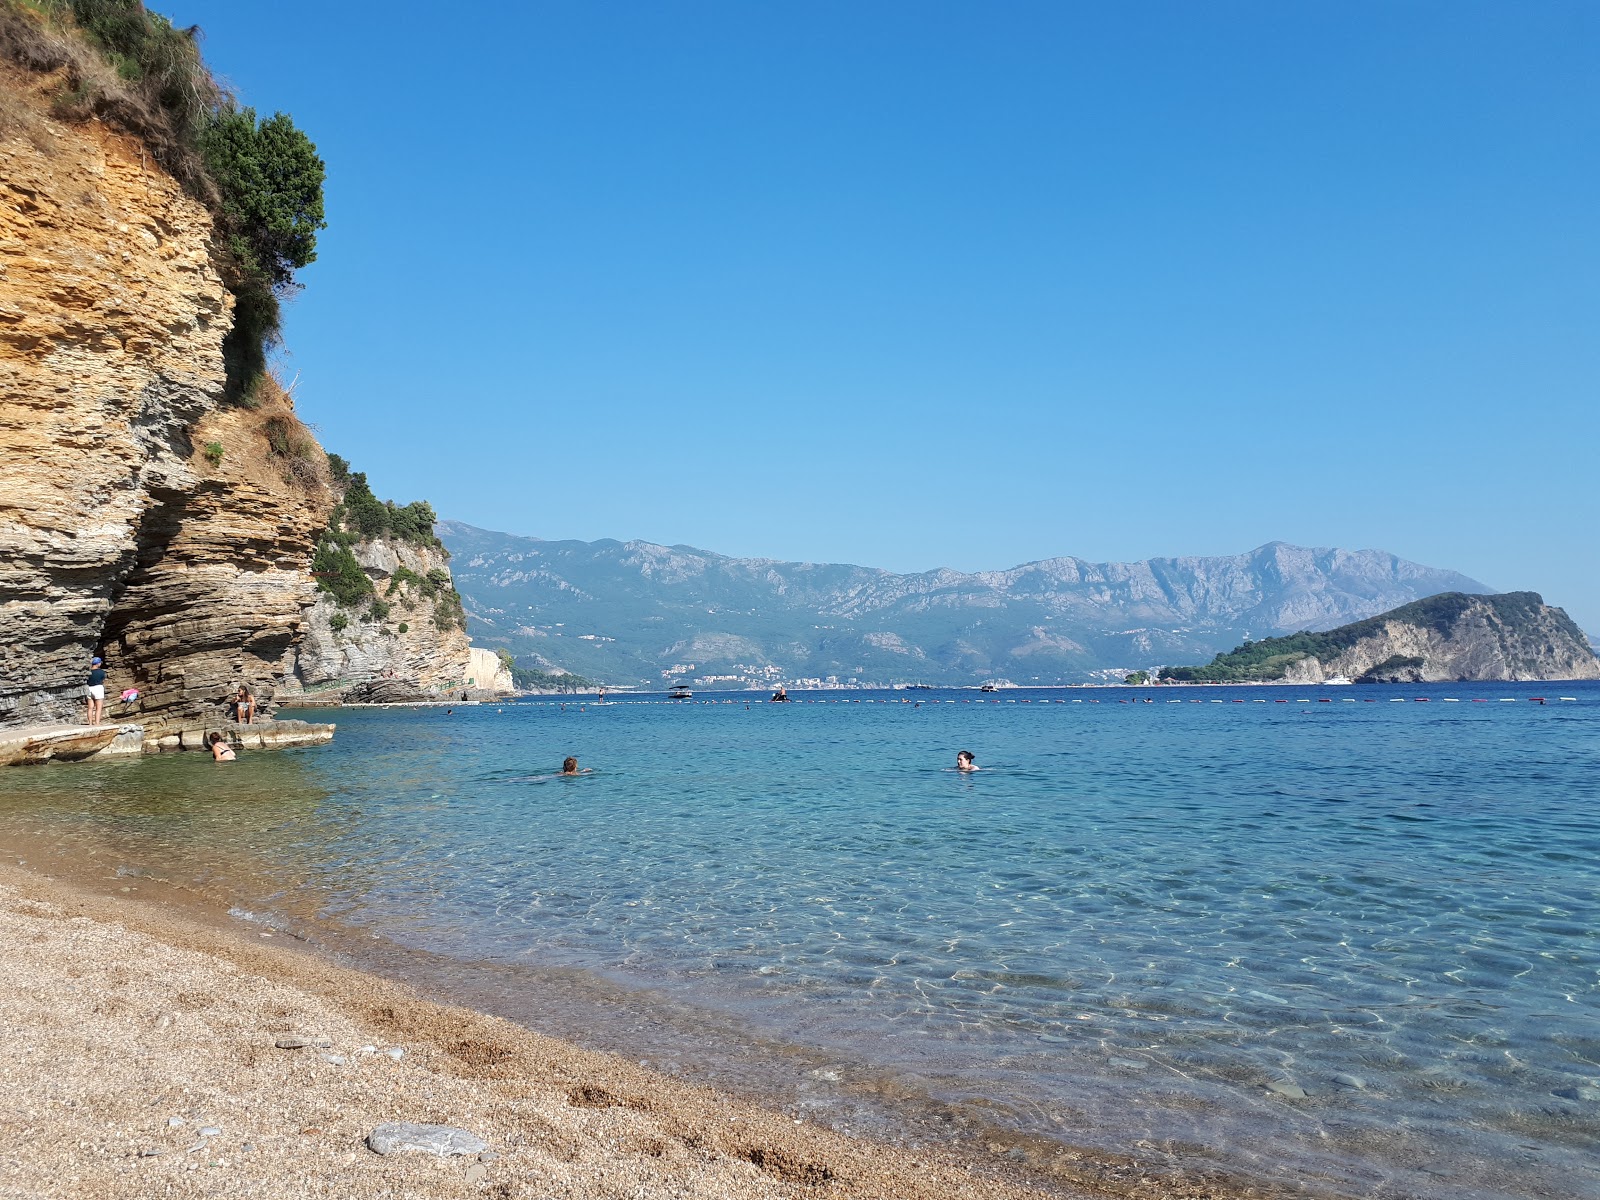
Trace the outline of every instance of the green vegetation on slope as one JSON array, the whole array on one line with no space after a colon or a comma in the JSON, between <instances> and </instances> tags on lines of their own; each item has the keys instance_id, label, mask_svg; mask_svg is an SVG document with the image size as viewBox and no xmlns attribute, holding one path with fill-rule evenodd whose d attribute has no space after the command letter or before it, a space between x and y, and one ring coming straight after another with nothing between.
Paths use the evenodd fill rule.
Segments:
<instances>
[{"instance_id":1,"label":"green vegetation on slope","mask_svg":"<svg viewBox=\"0 0 1600 1200\"><path fill-rule=\"evenodd\" d=\"M403 566L394 571L384 600L377 597L372 583L351 549L357 542L383 537L444 550L434 531L435 512L426 500L398 507L393 501L380 501L372 492L363 472L353 472L344 457L330 453L326 456L333 487L342 495L318 541L311 568L320 590L332 595L340 606L350 608L366 603L372 615L381 620L389 614L388 597L393 597L403 587L433 601L433 621L441 631L465 627L464 608L447 571L439 567L421 575Z\"/></svg>"},{"instance_id":2,"label":"green vegetation on slope","mask_svg":"<svg viewBox=\"0 0 1600 1200\"><path fill-rule=\"evenodd\" d=\"M365 473L351 471L349 463L342 456L330 453L327 457L332 484L343 496L330 518L330 528L347 531L360 539L387 536L420 545L436 547L443 546L434 531L436 513L427 501L416 501L405 506L398 506L392 501L379 501L370 488Z\"/></svg>"},{"instance_id":3,"label":"green vegetation on slope","mask_svg":"<svg viewBox=\"0 0 1600 1200\"><path fill-rule=\"evenodd\" d=\"M511 670L514 685L517 689L527 691L550 691L571 692L593 690L596 686L591 680L568 672L551 673L538 669L521 667L513 664Z\"/></svg>"},{"instance_id":4,"label":"green vegetation on slope","mask_svg":"<svg viewBox=\"0 0 1600 1200\"><path fill-rule=\"evenodd\" d=\"M1545 610L1541 596L1530 591L1489 595L1470 595L1459 592L1446 592L1407 604L1383 614L1323 632L1305 632L1243 644L1228 653L1218 654L1208 666L1164 668L1160 673L1161 679L1185 682L1262 682L1283 678L1289 665L1308 657L1327 663L1364 638L1379 634L1388 622L1401 622L1446 635L1470 605L1487 603L1494 619L1513 632L1526 626ZM1422 665L1409 659L1392 665L1401 666Z\"/></svg>"},{"instance_id":5,"label":"green vegetation on slope","mask_svg":"<svg viewBox=\"0 0 1600 1200\"><path fill-rule=\"evenodd\" d=\"M58 117L103 120L139 138L162 165L212 211L227 250L218 266L236 299L234 325L225 344L231 395L246 402L265 365L266 352L279 338L282 300L297 288L293 272L315 260L316 233L325 227L323 200L324 166L311 142L283 112L259 121L253 108L241 108L211 74L199 51L199 26L181 29L137 0L0 0L0 53L32 71L61 71L64 83L54 102Z\"/></svg>"}]
</instances>

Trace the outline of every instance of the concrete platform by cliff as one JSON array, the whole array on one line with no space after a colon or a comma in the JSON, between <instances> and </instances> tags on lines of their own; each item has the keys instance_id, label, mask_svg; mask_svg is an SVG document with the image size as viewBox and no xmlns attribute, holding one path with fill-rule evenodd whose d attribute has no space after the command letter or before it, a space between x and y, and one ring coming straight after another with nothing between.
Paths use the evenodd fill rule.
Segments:
<instances>
[{"instance_id":1,"label":"concrete platform by cliff","mask_svg":"<svg viewBox=\"0 0 1600 1200\"><path fill-rule=\"evenodd\" d=\"M145 752L158 752L207 749L211 732L220 732L231 745L243 749L282 749L326 743L333 739L336 727L334 723L315 723L297 720L263 720L246 724L228 723L186 729L165 735L144 745Z\"/></svg>"},{"instance_id":2,"label":"concrete platform by cliff","mask_svg":"<svg viewBox=\"0 0 1600 1200\"><path fill-rule=\"evenodd\" d=\"M297 720L266 720L242 725L232 723L186 730L147 740L143 725L126 723L98 725L41 725L0 730L0 766L41 764L52 761L70 762L167 751L208 749L210 733L219 731L231 745L244 750L280 749L321 744L332 741L336 727L333 723L314 723Z\"/></svg>"},{"instance_id":3,"label":"concrete platform by cliff","mask_svg":"<svg viewBox=\"0 0 1600 1200\"><path fill-rule=\"evenodd\" d=\"M0 729L0 765L33 765L51 761L80 761L85 759L138 754L143 750L144 727L137 724L103 724L99 725L41 725L11 729Z\"/></svg>"}]
</instances>

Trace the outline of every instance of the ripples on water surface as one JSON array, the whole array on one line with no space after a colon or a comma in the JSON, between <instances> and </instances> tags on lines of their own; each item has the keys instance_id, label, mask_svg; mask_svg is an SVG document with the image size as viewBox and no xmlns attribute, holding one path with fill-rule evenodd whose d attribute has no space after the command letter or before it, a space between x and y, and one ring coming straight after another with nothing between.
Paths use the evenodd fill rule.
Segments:
<instances>
[{"instance_id":1,"label":"ripples on water surface","mask_svg":"<svg viewBox=\"0 0 1600 1200\"><path fill-rule=\"evenodd\" d=\"M214 765L198 756L5 772L0 780L0 831L108 845L138 868L218 881L252 906L314 912L444 956L581 967L656 988L838 1056L903 1072L944 1100L979 1100L1003 1125L1109 1148L1148 1139L1280 1180L1317 1176L1361 1196L1483 1197L1600 1195L1594 1148L1600 1135L1600 686L1566 685L1003 693L994 704L957 692L809 696L820 703L540 704L441 710L342 711L335 745ZM550 776L568 752L597 772L575 780ZM985 768L970 777L946 769L962 746Z\"/></svg>"}]
</instances>

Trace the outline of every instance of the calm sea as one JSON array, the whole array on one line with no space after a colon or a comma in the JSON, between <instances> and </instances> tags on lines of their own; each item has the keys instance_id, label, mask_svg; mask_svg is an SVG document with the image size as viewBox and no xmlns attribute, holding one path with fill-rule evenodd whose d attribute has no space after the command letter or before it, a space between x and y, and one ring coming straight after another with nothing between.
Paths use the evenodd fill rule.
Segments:
<instances>
[{"instance_id":1,"label":"calm sea","mask_svg":"<svg viewBox=\"0 0 1600 1200\"><path fill-rule=\"evenodd\" d=\"M787 706L738 693L671 704L658 697L438 709L341 711L334 745L214 764L196 755L0 772L0 835L96 855L130 879L157 874L227 897L238 913L269 922L331 921L440 961L522 989L520 969L593 977L670 1001L678 1018L796 1048L816 1086L801 1102L823 1120L866 1073L1000 1127L1102 1149L1128 1149L1364 1197L1576 1197L1600 1191L1600 685L1570 684L800 694ZM502 1005L541 1025L536 994ZM961 748L976 752L979 774L950 770ZM568 753L594 774L555 776Z\"/></svg>"}]
</instances>

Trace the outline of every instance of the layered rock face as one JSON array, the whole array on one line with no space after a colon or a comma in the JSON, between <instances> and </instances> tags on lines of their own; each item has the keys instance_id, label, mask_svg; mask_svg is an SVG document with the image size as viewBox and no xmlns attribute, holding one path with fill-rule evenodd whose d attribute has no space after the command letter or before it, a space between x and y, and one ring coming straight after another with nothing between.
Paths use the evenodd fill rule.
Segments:
<instances>
[{"instance_id":1,"label":"layered rock face","mask_svg":"<svg viewBox=\"0 0 1600 1200\"><path fill-rule=\"evenodd\" d=\"M494 684L478 668L464 628L453 622L441 629L438 600L400 572L422 579L447 570L448 554L442 547L421 545L391 538L376 538L355 543L351 550L374 586L377 597L390 609L382 620L370 616L370 610L341 608L330 596L322 594L308 615L304 638L296 647L290 689L298 690L297 702L338 699L385 702L434 699L463 690L494 691ZM508 676L502 690L511 690Z\"/></svg>"},{"instance_id":2,"label":"layered rock face","mask_svg":"<svg viewBox=\"0 0 1600 1200\"><path fill-rule=\"evenodd\" d=\"M109 698L132 686L143 694L136 710L108 703L108 718L138 720L153 738L214 723L240 681L269 697L314 593L307 563L331 501L312 471L299 479L265 447L264 423L274 417L293 433L307 463L321 454L289 412L223 410L223 338L231 324L232 301L212 263L212 222L207 212L154 164L136 141L98 125L52 122L38 93L49 81L3 68L0 92L22 119L0 132L0 442L6 467L0 485L0 722L17 725L79 719L89 657L105 651ZM215 464L203 452L208 443L222 450Z\"/></svg>"},{"instance_id":3,"label":"layered rock face","mask_svg":"<svg viewBox=\"0 0 1600 1200\"><path fill-rule=\"evenodd\" d=\"M1511 593L1498 596L1462 597L1458 615L1442 628L1399 619L1375 619L1376 629L1336 655L1322 660L1311 656L1287 667L1285 677L1290 682L1316 683L1337 676L1366 681L1419 682L1452 681L1537 681L1600 678L1600 664L1581 632L1562 609L1548 606L1535 593Z\"/></svg>"}]
</instances>

